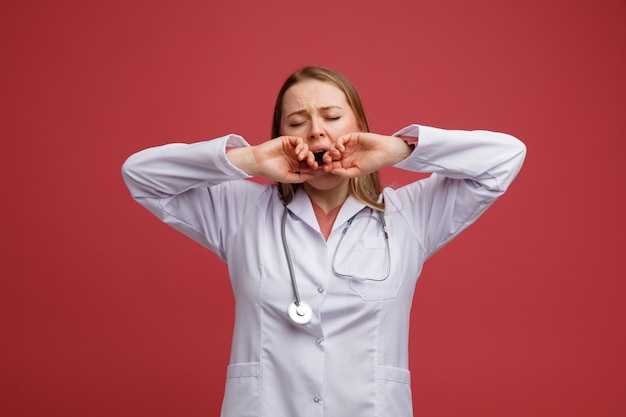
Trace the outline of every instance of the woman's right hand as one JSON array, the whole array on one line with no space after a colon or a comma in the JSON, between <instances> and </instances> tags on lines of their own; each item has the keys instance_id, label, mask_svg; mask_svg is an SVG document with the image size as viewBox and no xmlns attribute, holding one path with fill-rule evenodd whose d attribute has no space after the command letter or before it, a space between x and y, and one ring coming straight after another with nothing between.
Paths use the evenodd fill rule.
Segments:
<instances>
[{"instance_id":1,"label":"woman's right hand","mask_svg":"<svg viewBox=\"0 0 626 417\"><path fill-rule=\"evenodd\" d=\"M314 177L312 171L314 159L307 145L302 138L289 136L281 136L254 146L227 149L227 157L231 163L252 176L261 176L277 182L288 183L301 183Z\"/></svg>"}]
</instances>

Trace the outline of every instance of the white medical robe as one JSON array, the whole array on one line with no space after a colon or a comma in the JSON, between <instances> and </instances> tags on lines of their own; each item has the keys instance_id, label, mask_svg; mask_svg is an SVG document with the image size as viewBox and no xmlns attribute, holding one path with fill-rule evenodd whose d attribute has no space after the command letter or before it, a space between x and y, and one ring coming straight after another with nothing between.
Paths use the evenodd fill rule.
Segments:
<instances>
[{"instance_id":1,"label":"white medical robe","mask_svg":"<svg viewBox=\"0 0 626 417\"><path fill-rule=\"evenodd\" d=\"M241 136L231 135L195 144L171 144L145 150L128 158L122 172L133 197L166 223L208 248L227 263L236 303L234 332L222 411L222 417L368 417L407 417L413 415L408 360L409 319L414 289L424 261L479 217L507 188L520 169L526 152L524 144L509 135L484 131L452 131L411 124L395 135L420 137L417 148L397 168L434 174L398 189L384 189L385 217L389 233L390 260L377 215L350 196L341 208L327 242L322 235L307 194L300 188L288 205L289 213L285 229L301 298L313 307L313 319L306 325L294 324L287 315L287 308L295 299L281 239L281 218L284 208L275 185L262 185L245 179L249 176L228 162L225 147L249 146ZM373 277L384 276L388 261L392 267L385 281L359 280L335 276L330 265L346 221L358 212L357 218L344 237L334 265L340 273Z\"/></svg>"}]
</instances>

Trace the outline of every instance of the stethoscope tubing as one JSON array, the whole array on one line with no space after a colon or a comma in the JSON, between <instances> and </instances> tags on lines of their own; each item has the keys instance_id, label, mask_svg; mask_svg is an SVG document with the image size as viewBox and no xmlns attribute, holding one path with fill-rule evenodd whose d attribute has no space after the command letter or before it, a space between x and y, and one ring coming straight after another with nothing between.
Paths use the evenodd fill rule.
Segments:
<instances>
[{"instance_id":1,"label":"stethoscope tubing","mask_svg":"<svg viewBox=\"0 0 626 417\"><path fill-rule=\"evenodd\" d=\"M285 256L287 261L292 284L293 289L296 300L296 306L300 306L301 301L297 284L293 265L287 241L286 234L286 221L289 211L287 207L285 206L282 217L281 226L281 235Z\"/></svg>"},{"instance_id":2,"label":"stethoscope tubing","mask_svg":"<svg viewBox=\"0 0 626 417\"><path fill-rule=\"evenodd\" d=\"M378 211L377 213L379 218L384 235L387 257L386 271L382 278L370 278L357 275L347 274L339 272L335 267L335 261L338 250L334 251L333 257L331 262L331 266L333 274L339 277L346 278L350 278L364 281L368 280L377 281L384 281L389 277L391 268L391 257L390 248L388 240L388 234L383 212ZM348 220L343 230L339 241L337 245L339 249L349 227L355 219L357 215L356 214Z\"/></svg>"},{"instance_id":3,"label":"stethoscope tubing","mask_svg":"<svg viewBox=\"0 0 626 417\"><path fill-rule=\"evenodd\" d=\"M286 236L286 221L288 216L289 210L285 204L281 221L281 237L295 298L295 301L290 304L288 308L288 315L296 324L307 324L312 318L312 309L309 304L301 300L299 292L293 264ZM387 266L385 275L381 278L370 278L340 273L335 269L335 260L337 253L337 249L339 248L348 229L359 213L351 217L344 228L341 236L332 258L331 267L333 272L336 276L361 280L367 280L382 281L387 279L390 275L391 263L391 256L387 229L383 212L377 212L384 235L387 255Z\"/></svg>"}]
</instances>

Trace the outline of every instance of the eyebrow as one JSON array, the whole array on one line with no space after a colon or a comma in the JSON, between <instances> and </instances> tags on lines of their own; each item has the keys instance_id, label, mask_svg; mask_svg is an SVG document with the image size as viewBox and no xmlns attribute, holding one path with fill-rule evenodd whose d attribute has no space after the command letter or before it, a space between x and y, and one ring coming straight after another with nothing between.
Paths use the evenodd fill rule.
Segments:
<instances>
[{"instance_id":1,"label":"eyebrow","mask_svg":"<svg viewBox=\"0 0 626 417\"><path fill-rule=\"evenodd\" d=\"M342 109L342 107L340 106L334 105L330 105L328 106L324 106L317 108L319 112L320 111L325 111L333 109ZM293 116L300 115L308 113L308 109L303 109L301 110L295 111L287 115L285 118L288 118Z\"/></svg>"}]
</instances>

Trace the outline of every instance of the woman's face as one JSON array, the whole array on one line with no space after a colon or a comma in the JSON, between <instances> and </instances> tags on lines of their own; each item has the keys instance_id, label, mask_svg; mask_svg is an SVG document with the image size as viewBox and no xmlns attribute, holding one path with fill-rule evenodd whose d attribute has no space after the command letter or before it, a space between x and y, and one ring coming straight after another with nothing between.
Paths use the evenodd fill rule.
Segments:
<instances>
[{"instance_id":1,"label":"woman's face","mask_svg":"<svg viewBox=\"0 0 626 417\"><path fill-rule=\"evenodd\" d=\"M357 119L344 94L338 87L331 83L317 80L307 80L293 85L284 93L282 106L283 110L281 121L281 134L287 136L295 136L304 139L312 152L329 149L330 145L334 143L339 136L359 130ZM323 170L318 170L315 178L308 181L309 185L321 190L330 190L347 180L332 174L326 174Z\"/></svg>"}]
</instances>

